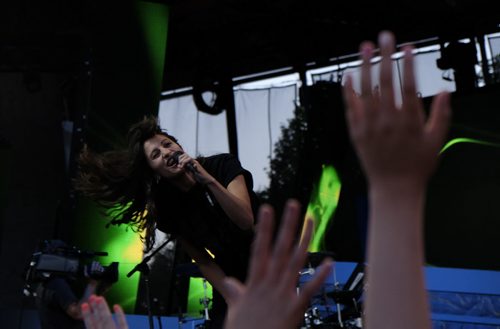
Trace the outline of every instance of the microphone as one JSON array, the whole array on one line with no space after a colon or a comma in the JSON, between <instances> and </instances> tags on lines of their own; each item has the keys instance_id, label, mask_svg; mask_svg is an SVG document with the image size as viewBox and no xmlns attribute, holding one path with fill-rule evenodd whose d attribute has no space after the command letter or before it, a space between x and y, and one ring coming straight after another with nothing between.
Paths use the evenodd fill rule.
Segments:
<instances>
[{"instance_id":1,"label":"microphone","mask_svg":"<svg viewBox=\"0 0 500 329\"><path fill-rule=\"evenodd\" d=\"M173 162L172 165L175 165L179 163L179 157L185 152L180 151L176 151L171 155L169 161L171 158ZM185 163L185 168L189 171L194 174L197 174L198 172L197 168L193 165L194 164L190 162L186 164Z\"/></svg>"},{"instance_id":2,"label":"microphone","mask_svg":"<svg viewBox=\"0 0 500 329\"><path fill-rule=\"evenodd\" d=\"M176 151L171 155L167 161L167 165L171 160L172 162L171 166L178 164L179 162L179 156L181 156L184 152L180 151ZM195 166L192 162L190 162L186 164L185 165L186 170L190 172L195 175L195 178L197 181L196 174L199 174L199 172ZM205 190L205 195L210 205L213 207L215 206L214 202L208 191Z\"/></svg>"}]
</instances>

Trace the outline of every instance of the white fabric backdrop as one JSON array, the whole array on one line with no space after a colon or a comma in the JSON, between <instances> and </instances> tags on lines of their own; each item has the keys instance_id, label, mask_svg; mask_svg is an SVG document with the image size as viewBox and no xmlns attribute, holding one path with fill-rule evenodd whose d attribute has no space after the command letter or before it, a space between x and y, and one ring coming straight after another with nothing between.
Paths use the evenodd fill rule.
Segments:
<instances>
[{"instance_id":1,"label":"white fabric backdrop","mask_svg":"<svg viewBox=\"0 0 500 329\"><path fill-rule=\"evenodd\" d=\"M298 101L298 76L292 76L289 81L295 81L288 85L261 89L252 89L236 88L235 95L236 117L239 157L243 166L253 174L256 192L263 189L270 183L267 172L275 143L280 139L281 125L286 125L288 120L292 118L295 106ZM213 116L197 111L191 96L185 96L161 101L159 115L161 127L178 138L185 151L193 156L202 155L209 155L229 151L226 118L225 113ZM418 90L423 97L433 95L442 90L455 91L455 83L441 79L444 72L436 67L436 60L440 55L439 51L423 51L415 55L417 86ZM340 65L343 74L352 73L355 89L358 90L360 77L359 60ZM335 66L330 70L322 69L315 73L313 69L308 72L314 81L319 80L336 80L339 66ZM401 100L401 76L394 76L394 83L397 101ZM372 64L374 85L378 84L379 62ZM401 75L402 63L398 58L394 60L394 70ZM498 39L493 38L489 40L493 47L497 44Z\"/></svg>"},{"instance_id":2,"label":"white fabric backdrop","mask_svg":"<svg viewBox=\"0 0 500 329\"><path fill-rule=\"evenodd\" d=\"M259 191L267 187L269 183L267 172L275 143L279 140L282 126L287 125L288 120L292 118L297 100L297 84L287 86L253 90L240 89L235 91L235 103L239 158L244 168L250 171L254 178L254 190ZM191 96L183 96L165 100L160 103L159 118L161 127L177 138L187 153L193 156L202 155L206 156L223 152L229 152L226 117L225 112L215 116L210 115L197 111Z\"/></svg>"}]
</instances>

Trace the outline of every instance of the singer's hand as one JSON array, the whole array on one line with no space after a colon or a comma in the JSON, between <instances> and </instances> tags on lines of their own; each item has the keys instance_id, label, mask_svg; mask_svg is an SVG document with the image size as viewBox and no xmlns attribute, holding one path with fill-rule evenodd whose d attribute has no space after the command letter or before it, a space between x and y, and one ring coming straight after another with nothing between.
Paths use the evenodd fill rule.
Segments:
<instances>
[{"instance_id":1,"label":"singer's hand","mask_svg":"<svg viewBox=\"0 0 500 329\"><path fill-rule=\"evenodd\" d=\"M187 153L184 153L179 156L177 166L192 174L196 181L203 185L209 184L215 181L215 180L203 167L198 161L194 159Z\"/></svg>"}]
</instances>

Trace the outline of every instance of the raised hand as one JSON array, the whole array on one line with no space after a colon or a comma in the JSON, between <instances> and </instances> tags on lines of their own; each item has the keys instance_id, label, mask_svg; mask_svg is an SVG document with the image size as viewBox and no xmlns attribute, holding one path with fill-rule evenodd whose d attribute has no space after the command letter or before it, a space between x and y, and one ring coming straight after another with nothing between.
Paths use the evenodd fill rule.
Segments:
<instances>
[{"instance_id":1,"label":"raised hand","mask_svg":"<svg viewBox=\"0 0 500 329\"><path fill-rule=\"evenodd\" d=\"M380 89L375 92L372 84L371 67L370 61L373 57L374 45L369 42L362 43L360 49L362 62L361 73L361 97L354 94L351 77L347 78L344 90L344 96L347 106L347 116L350 135L369 181L382 181L386 184L393 181L406 180L425 184L436 164L437 156L448 131L450 112L449 95L445 93L437 94L432 103L430 116L426 119L421 100L417 97L415 82L412 49L409 45L404 50L403 99L401 107L396 106L394 95L393 76L393 64L391 56L395 50L395 42L393 34L386 31L379 34L379 45L382 57L380 72Z\"/></svg>"},{"instance_id":2,"label":"raised hand","mask_svg":"<svg viewBox=\"0 0 500 329\"><path fill-rule=\"evenodd\" d=\"M273 228L273 209L269 206L262 206L260 210L256 238L253 247L248 278L245 285L233 278L226 279L225 283L229 292L227 299L228 303L228 311L225 325L225 329L244 329L249 328L270 329L289 329L298 327L311 298L323 283L330 271L332 261L326 260L318 270L314 278L297 294L296 287L299 271L304 265L307 255L307 247L311 238L312 226L312 221L307 219L302 239L298 245L293 246L294 235L296 231L300 210L298 202L290 200L287 204L284 213L282 223L274 248L270 245Z\"/></svg>"},{"instance_id":3,"label":"raised hand","mask_svg":"<svg viewBox=\"0 0 500 329\"><path fill-rule=\"evenodd\" d=\"M113 317L106 301L103 297L92 295L87 303L82 303L81 309L86 329L128 329L128 327L123 309L118 305L114 305L114 309L116 318L116 323Z\"/></svg>"},{"instance_id":4,"label":"raised hand","mask_svg":"<svg viewBox=\"0 0 500 329\"><path fill-rule=\"evenodd\" d=\"M365 324L366 329L431 329L428 299L426 293L423 269L424 256L423 239L423 214L426 184L436 165L439 151L447 133L451 111L448 94L442 93L435 97L432 103L430 115L427 119L422 104L416 93L412 48L407 46L404 51L403 98L401 107L395 103L391 54L395 51L395 41L392 32L382 32L379 36L379 43L382 59L380 69L380 89L373 92L370 61L373 55L374 45L368 41L361 44L362 69L361 74L361 93L359 97L354 93L351 79L347 78L344 91L347 108L347 119L352 141L360 159L369 183L369 216L367 290L364 306Z\"/></svg>"}]
</instances>

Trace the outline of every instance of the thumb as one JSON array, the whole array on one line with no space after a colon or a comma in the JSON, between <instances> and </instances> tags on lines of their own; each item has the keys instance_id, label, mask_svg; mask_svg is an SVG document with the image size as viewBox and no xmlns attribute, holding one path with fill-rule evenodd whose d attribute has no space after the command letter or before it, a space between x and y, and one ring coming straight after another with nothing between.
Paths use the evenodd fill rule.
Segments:
<instances>
[{"instance_id":1,"label":"thumb","mask_svg":"<svg viewBox=\"0 0 500 329\"><path fill-rule=\"evenodd\" d=\"M238 279L231 277L227 277L223 279L224 295L225 298L227 303L229 304L233 303L239 299L243 294L245 289L245 287Z\"/></svg>"},{"instance_id":2,"label":"thumb","mask_svg":"<svg viewBox=\"0 0 500 329\"><path fill-rule=\"evenodd\" d=\"M448 132L451 119L451 113L450 94L446 92L443 92L434 97L431 107L431 112L427 124L427 130L430 134L434 142L435 142L440 146L442 145Z\"/></svg>"}]
</instances>

